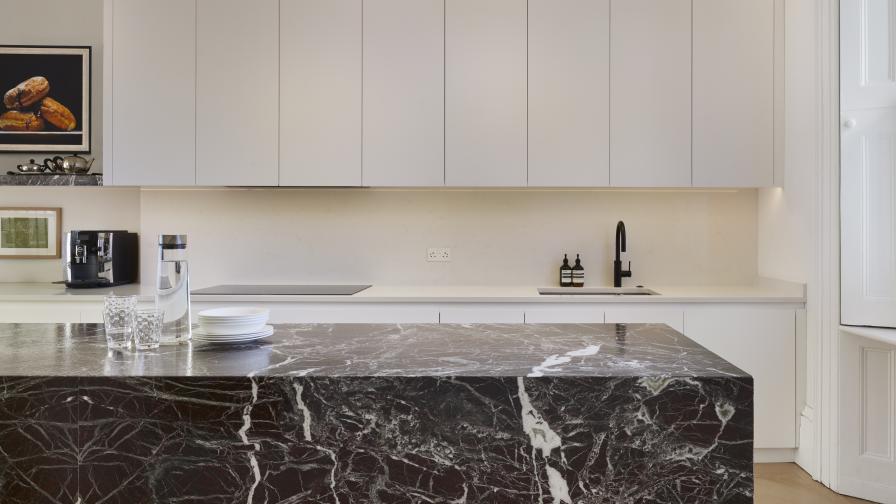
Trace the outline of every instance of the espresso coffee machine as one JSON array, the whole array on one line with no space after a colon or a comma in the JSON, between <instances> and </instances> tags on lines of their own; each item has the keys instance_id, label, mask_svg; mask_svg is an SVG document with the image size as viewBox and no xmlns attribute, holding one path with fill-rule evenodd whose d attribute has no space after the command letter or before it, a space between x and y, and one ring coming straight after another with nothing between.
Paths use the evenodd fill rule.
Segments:
<instances>
[{"instance_id":1,"label":"espresso coffee machine","mask_svg":"<svg viewBox=\"0 0 896 504\"><path fill-rule=\"evenodd\" d=\"M137 282L138 278L138 253L139 243L137 234L124 231L72 230L66 234L63 249L64 282L67 287L80 288L108 287Z\"/></svg>"}]
</instances>

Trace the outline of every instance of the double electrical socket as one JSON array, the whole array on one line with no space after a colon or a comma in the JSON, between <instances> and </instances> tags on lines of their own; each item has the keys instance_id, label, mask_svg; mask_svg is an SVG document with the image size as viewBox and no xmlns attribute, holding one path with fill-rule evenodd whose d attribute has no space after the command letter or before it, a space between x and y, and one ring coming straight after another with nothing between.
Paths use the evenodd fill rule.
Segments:
<instances>
[{"instance_id":1,"label":"double electrical socket","mask_svg":"<svg viewBox=\"0 0 896 504\"><path fill-rule=\"evenodd\" d=\"M426 258L427 262L451 262L451 248L428 248Z\"/></svg>"}]
</instances>

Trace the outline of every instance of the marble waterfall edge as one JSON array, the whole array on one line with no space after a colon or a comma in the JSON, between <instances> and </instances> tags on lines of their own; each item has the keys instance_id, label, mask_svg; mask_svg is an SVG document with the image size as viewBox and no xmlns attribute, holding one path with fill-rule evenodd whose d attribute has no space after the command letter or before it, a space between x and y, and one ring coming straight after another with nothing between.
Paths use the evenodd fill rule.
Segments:
<instances>
[{"instance_id":1,"label":"marble waterfall edge","mask_svg":"<svg viewBox=\"0 0 896 504\"><path fill-rule=\"evenodd\" d=\"M416 325L281 326L269 342L233 349L197 345L144 354L106 352L98 326L0 325L0 494L3 502L376 502L563 503L646 502L752 502L752 378L665 325L436 326ZM40 339L53 342L46 348L22 345Z\"/></svg>"}]
</instances>

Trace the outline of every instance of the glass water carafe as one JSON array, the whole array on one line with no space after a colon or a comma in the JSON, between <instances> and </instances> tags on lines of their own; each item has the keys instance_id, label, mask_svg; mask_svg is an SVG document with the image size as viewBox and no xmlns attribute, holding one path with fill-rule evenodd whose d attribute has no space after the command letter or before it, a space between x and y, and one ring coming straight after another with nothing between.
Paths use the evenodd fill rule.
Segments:
<instances>
[{"instance_id":1,"label":"glass water carafe","mask_svg":"<svg viewBox=\"0 0 896 504\"><path fill-rule=\"evenodd\" d=\"M163 310L164 316L162 331L161 344L177 344L189 341L191 337L191 315L190 304L189 271L186 250L187 239L186 235L159 235L159 252L156 301L159 309Z\"/></svg>"}]
</instances>

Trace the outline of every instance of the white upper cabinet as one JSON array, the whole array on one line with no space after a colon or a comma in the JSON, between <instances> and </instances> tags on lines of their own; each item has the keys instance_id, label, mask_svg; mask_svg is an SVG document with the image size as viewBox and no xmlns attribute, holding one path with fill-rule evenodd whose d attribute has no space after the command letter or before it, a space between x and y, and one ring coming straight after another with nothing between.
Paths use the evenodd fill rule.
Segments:
<instances>
[{"instance_id":1,"label":"white upper cabinet","mask_svg":"<svg viewBox=\"0 0 896 504\"><path fill-rule=\"evenodd\" d=\"M527 186L526 118L527 96L526 88L527 70L527 0L445 0L445 158L446 184L450 186Z\"/></svg>"},{"instance_id":2,"label":"white upper cabinet","mask_svg":"<svg viewBox=\"0 0 896 504\"><path fill-rule=\"evenodd\" d=\"M609 182L609 98L610 0L528 0L528 186L607 186Z\"/></svg>"},{"instance_id":3,"label":"white upper cabinet","mask_svg":"<svg viewBox=\"0 0 896 504\"><path fill-rule=\"evenodd\" d=\"M610 41L611 52L610 139L610 183L617 187L686 187L691 185L691 0L613 0Z\"/></svg>"},{"instance_id":4,"label":"white upper cabinet","mask_svg":"<svg viewBox=\"0 0 896 504\"><path fill-rule=\"evenodd\" d=\"M444 182L444 0L365 0L363 17L363 186L442 186Z\"/></svg>"},{"instance_id":5,"label":"white upper cabinet","mask_svg":"<svg viewBox=\"0 0 896 504\"><path fill-rule=\"evenodd\" d=\"M362 139L362 0L281 0L280 8L280 186L359 186L362 182L361 154Z\"/></svg>"},{"instance_id":6,"label":"white upper cabinet","mask_svg":"<svg viewBox=\"0 0 896 504\"><path fill-rule=\"evenodd\" d=\"M279 0L255 0L248 9L245 0L198 0L197 12L196 155L196 180L199 185L274 186L278 183L278 20Z\"/></svg>"},{"instance_id":7,"label":"white upper cabinet","mask_svg":"<svg viewBox=\"0 0 896 504\"><path fill-rule=\"evenodd\" d=\"M111 58L111 67L104 70L111 73L111 89L105 89L105 106L110 108L111 124L103 124L107 149L106 164L111 174L111 185L180 186L195 184L195 168L196 2L191 0L108 0L105 4L107 25L104 49Z\"/></svg>"},{"instance_id":8,"label":"white upper cabinet","mask_svg":"<svg viewBox=\"0 0 896 504\"><path fill-rule=\"evenodd\" d=\"M699 187L752 187L771 186L774 181L773 151L774 51L774 0L693 0L693 185Z\"/></svg>"}]
</instances>

